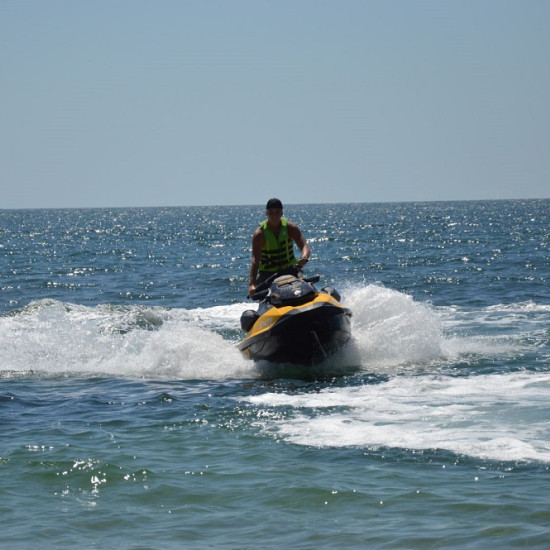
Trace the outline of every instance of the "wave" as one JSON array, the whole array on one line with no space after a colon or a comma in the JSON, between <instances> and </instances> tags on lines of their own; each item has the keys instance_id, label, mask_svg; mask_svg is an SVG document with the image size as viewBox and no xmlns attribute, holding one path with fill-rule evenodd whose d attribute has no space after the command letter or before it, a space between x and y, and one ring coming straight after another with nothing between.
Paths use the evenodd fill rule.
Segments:
<instances>
[{"instance_id":1,"label":"wave","mask_svg":"<svg viewBox=\"0 0 550 550\"><path fill-rule=\"evenodd\" d=\"M493 460L550 462L550 427L548 423L548 403L550 399L550 373L515 372L504 375L496 374L471 377L413 376L399 376L374 384L364 384L360 386L327 388L316 392L295 394L269 392L239 399L259 408L257 426L266 433L294 444L319 447L395 448L417 450L446 450L457 454Z\"/></svg>"},{"instance_id":2,"label":"wave","mask_svg":"<svg viewBox=\"0 0 550 550\"><path fill-rule=\"evenodd\" d=\"M159 307L101 305L89 307L44 299L0 318L0 371L6 376L10 374L55 375L100 375L171 379L219 379L250 374L250 367L231 344L214 330L208 328L208 321L212 319L212 311L167 309Z\"/></svg>"},{"instance_id":3,"label":"wave","mask_svg":"<svg viewBox=\"0 0 550 550\"><path fill-rule=\"evenodd\" d=\"M190 309L104 304L91 307L53 300L41 300L0 316L0 376L25 375L69 375L120 376L168 379L227 379L277 375L274 369L258 369L238 352L235 345L242 335L239 328L239 316L243 310L250 308L249 302ZM397 373L413 369L427 369L457 362L471 361L471 357L515 356L531 349L541 350L548 348L547 309L519 304L516 309L507 308L507 318L502 310L462 311L455 308L436 308L428 303L422 303L403 293L375 285L349 287L343 290L343 301L352 309L352 341L343 351L332 358L317 373L334 372L344 374L351 368L360 372ZM502 332L503 323L508 331Z\"/></svg>"}]
</instances>

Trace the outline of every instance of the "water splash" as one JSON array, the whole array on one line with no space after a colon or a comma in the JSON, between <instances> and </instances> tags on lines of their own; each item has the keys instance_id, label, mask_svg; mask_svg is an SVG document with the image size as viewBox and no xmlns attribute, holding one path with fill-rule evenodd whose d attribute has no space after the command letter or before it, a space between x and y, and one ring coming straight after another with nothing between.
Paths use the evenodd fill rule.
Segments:
<instances>
[{"instance_id":1,"label":"water splash","mask_svg":"<svg viewBox=\"0 0 550 550\"><path fill-rule=\"evenodd\" d=\"M250 366L226 339L214 331L206 328L210 315L201 327L200 311L106 305L91 307L75 305L52 300L46 300L33 303L21 310L0 317L0 372L41 375L99 375L140 377L166 379L222 379L230 377L250 375Z\"/></svg>"},{"instance_id":2,"label":"water splash","mask_svg":"<svg viewBox=\"0 0 550 550\"><path fill-rule=\"evenodd\" d=\"M550 424L548 420L548 403L550 399L550 373L524 373L498 374L464 377L422 376L400 376L375 384L365 384L360 386L328 388L314 393L267 393L243 398L260 410L258 424L262 430L294 444L319 447L403 448L416 450L443 449L459 454L494 460L550 462Z\"/></svg>"},{"instance_id":3,"label":"water splash","mask_svg":"<svg viewBox=\"0 0 550 550\"><path fill-rule=\"evenodd\" d=\"M166 379L214 379L288 376L289 372L264 365L258 366L242 357L235 346L242 335L239 329L239 316L251 304L245 302L205 308L188 309L104 304L91 307L52 300L42 300L0 316L0 375L31 373L35 375L98 375L140 377ZM350 370L391 374L466 360L472 355L485 356L516 353L533 345L533 337L543 346L548 337L547 330L531 318L519 327L517 321L528 313L547 317L549 311L528 306L505 311L514 319L506 321L507 335L495 331L495 325L502 331L504 311L490 308L476 314L452 308L443 309L415 301L411 296L375 285L352 287L343 292L343 301L352 311L352 340L344 349L318 368L307 372L308 376L346 375Z\"/></svg>"},{"instance_id":4,"label":"water splash","mask_svg":"<svg viewBox=\"0 0 550 550\"><path fill-rule=\"evenodd\" d=\"M380 370L408 364L427 364L444 356L442 346L444 339L439 316L429 305L413 301L412 297L394 290L373 285L352 289L346 297L348 305L353 312L353 328L354 342L364 367Z\"/></svg>"}]
</instances>

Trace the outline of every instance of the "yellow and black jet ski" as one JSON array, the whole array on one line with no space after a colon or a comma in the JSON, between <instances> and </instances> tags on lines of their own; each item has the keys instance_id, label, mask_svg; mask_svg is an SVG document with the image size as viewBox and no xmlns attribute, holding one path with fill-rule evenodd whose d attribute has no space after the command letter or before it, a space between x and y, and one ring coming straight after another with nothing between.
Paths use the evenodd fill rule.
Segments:
<instances>
[{"instance_id":1,"label":"yellow and black jet ski","mask_svg":"<svg viewBox=\"0 0 550 550\"><path fill-rule=\"evenodd\" d=\"M270 362L309 365L320 362L345 345L351 337L351 311L340 303L340 295L333 287L324 287L319 291L312 285L320 280L319 276L304 278L298 276L298 271L293 273L275 274L258 287L257 291L251 298L261 301L257 310L246 310L241 316L241 327L247 336L237 345L245 356L256 361L265 360Z\"/></svg>"}]
</instances>

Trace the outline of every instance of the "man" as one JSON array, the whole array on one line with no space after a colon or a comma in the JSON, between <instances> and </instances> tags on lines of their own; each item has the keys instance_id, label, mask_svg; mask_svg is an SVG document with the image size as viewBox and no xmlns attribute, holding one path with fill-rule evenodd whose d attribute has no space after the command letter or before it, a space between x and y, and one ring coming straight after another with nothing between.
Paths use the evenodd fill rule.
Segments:
<instances>
[{"instance_id":1,"label":"man","mask_svg":"<svg viewBox=\"0 0 550 550\"><path fill-rule=\"evenodd\" d=\"M267 219L260 223L252 237L252 255L249 279L249 297L255 293L257 286L278 271L294 266L301 270L309 260L310 254L310 249L305 238L296 224L283 217L283 206L279 199L273 198L268 201L266 207ZM301 251L301 256L299 260L294 256L293 243L297 245Z\"/></svg>"}]
</instances>

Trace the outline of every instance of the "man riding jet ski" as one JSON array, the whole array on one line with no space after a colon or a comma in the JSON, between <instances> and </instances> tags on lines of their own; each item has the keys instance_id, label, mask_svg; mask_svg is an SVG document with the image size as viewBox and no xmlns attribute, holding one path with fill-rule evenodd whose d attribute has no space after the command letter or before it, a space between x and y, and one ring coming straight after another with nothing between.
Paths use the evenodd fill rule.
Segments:
<instances>
[{"instance_id":1,"label":"man riding jet ski","mask_svg":"<svg viewBox=\"0 0 550 550\"><path fill-rule=\"evenodd\" d=\"M252 237L252 255L249 285L249 297L262 300L257 311L248 310L241 316L241 326L248 336L237 346L245 355L255 360L265 359L271 361L307 364L321 360L344 345L350 339L350 322L351 312L340 304L338 292L328 286L318 292L312 283L319 281L319 276L304 279L301 270L309 260L310 249L305 238L297 225L284 218L282 204L279 199L270 199L266 206L267 219L262 222ZM296 260L293 250L293 241L301 249L301 258Z\"/></svg>"}]
</instances>

